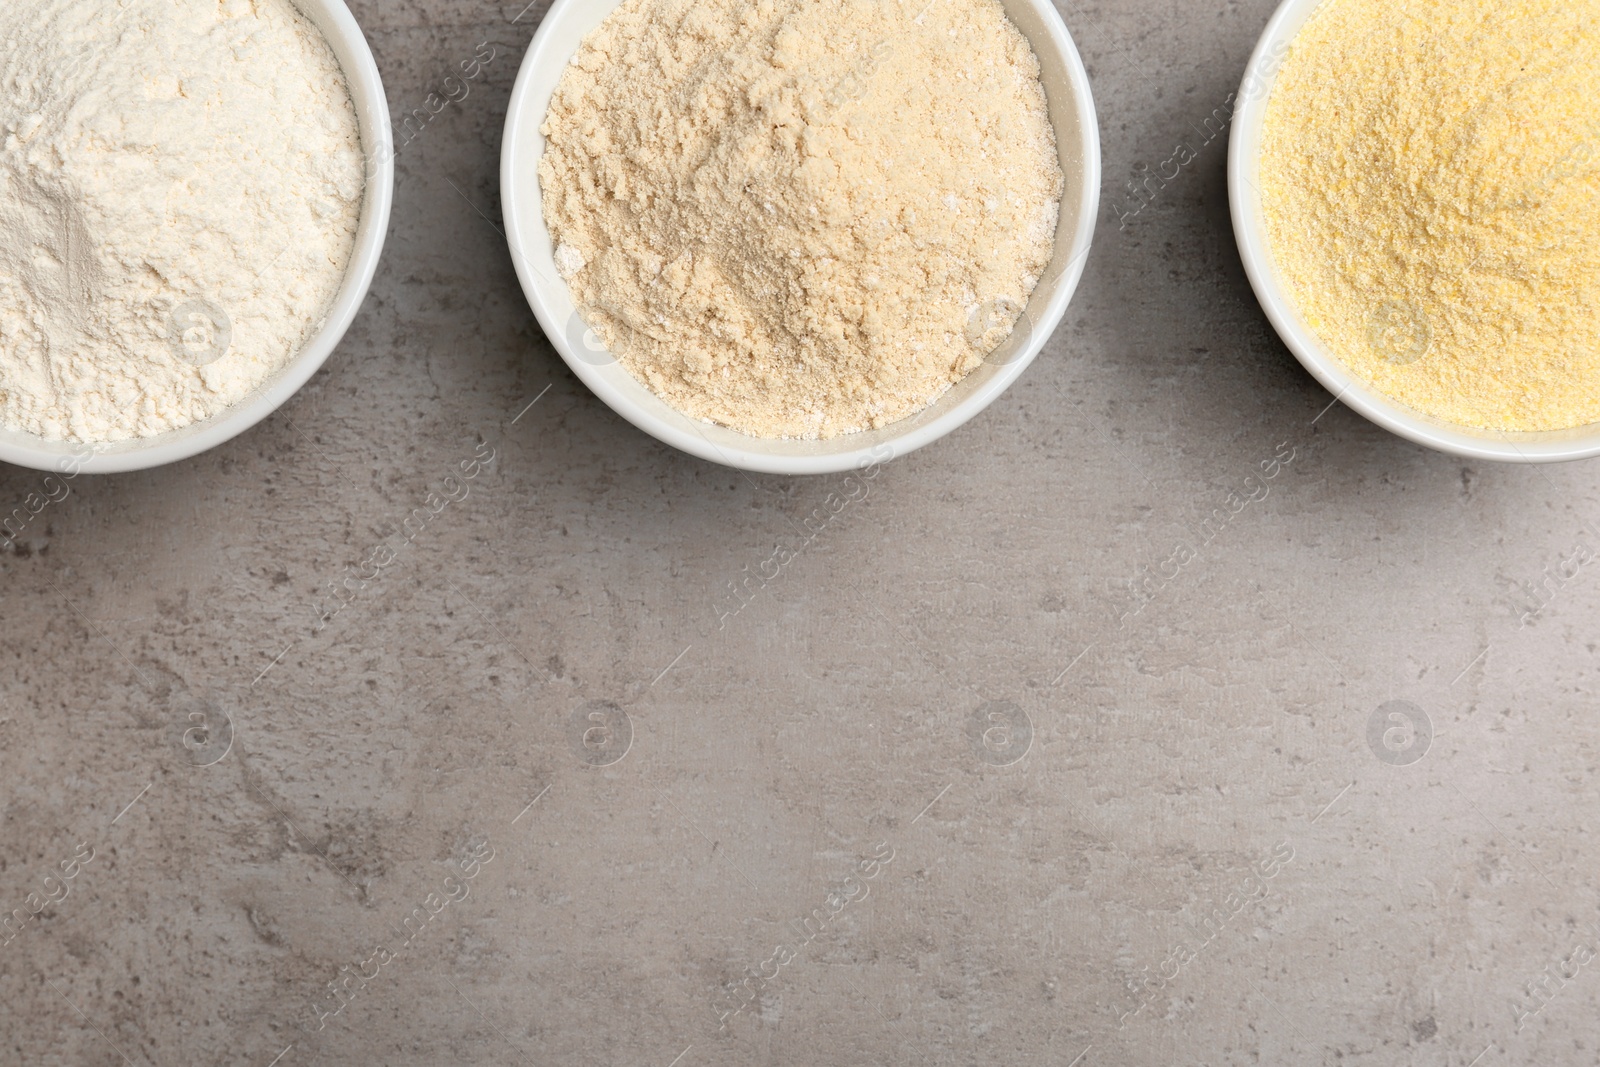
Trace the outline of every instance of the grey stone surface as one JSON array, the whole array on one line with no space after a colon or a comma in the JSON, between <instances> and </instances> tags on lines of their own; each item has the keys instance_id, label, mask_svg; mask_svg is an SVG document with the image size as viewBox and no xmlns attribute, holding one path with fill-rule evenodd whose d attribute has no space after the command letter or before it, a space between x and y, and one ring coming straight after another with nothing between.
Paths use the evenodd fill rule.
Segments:
<instances>
[{"instance_id":1,"label":"grey stone surface","mask_svg":"<svg viewBox=\"0 0 1600 1067\"><path fill-rule=\"evenodd\" d=\"M1157 165L1235 88L1271 1L1189 5L1142 0L1064 9L1096 82L1108 166L1101 231L1081 292L1044 356L1000 403L946 441L880 469L863 498L831 514L841 480L745 476L681 456L634 431L578 385L543 338L517 286L497 223L498 139L511 83L544 5L359 1L396 113L415 106L483 40L499 49L483 79L402 152L394 228L372 298L329 367L275 418L223 449L164 471L76 481L0 560L0 913L64 892L0 949L0 1062L36 1064L1060 1064L1592 1065L1600 1045L1596 808L1596 590L1591 569L1549 583L1543 606L1518 591L1600 541L1595 465L1524 469L1467 463L1407 445L1334 405L1278 343L1246 286L1229 227L1220 139L1140 214L1118 224L1135 164ZM464 461L478 475L435 515L424 503ZM396 558L343 595L329 594L386 543ZM0 496L20 502L41 476L5 467Z\"/></svg>"}]
</instances>

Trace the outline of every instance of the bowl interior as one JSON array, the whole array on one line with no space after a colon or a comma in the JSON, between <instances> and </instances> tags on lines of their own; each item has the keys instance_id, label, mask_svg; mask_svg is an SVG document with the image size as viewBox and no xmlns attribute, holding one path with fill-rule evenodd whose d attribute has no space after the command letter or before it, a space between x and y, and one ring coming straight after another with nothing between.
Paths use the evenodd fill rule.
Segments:
<instances>
[{"instance_id":1,"label":"bowl interior","mask_svg":"<svg viewBox=\"0 0 1600 1067\"><path fill-rule=\"evenodd\" d=\"M1504 432L1451 424L1399 403L1352 375L1305 324L1280 279L1266 234L1260 190L1261 145L1267 108L1278 71L1300 30L1328 0L1285 0L1269 23L1252 58L1237 98L1229 151L1230 198L1236 236L1250 281L1272 324L1295 356L1330 392L1366 418L1400 436L1432 448L1466 457L1516 462L1562 461L1600 455L1600 425L1546 432Z\"/></svg>"},{"instance_id":2,"label":"bowl interior","mask_svg":"<svg viewBox=\"0 0 1600 1067\"><path fill-rule=\"evenodd\" d=\"M49 441L0 427L0 460L41 470L56 470L70 457L78 457L78 468L85 473L110 473L145 469L178 461L222 444L260 422L293 396L325 362L357 314L374 277L387 231L393 194L394 156L388 106L377 67L361 29L342 0L290 0L322 32L344 73L356 109L366 166L366 184L354 251L347 272L320 328L290 362L237 403L210 418L158 436L90 446L82 443Z\"/></svg>"},{"instance_id":3,"label":"bowl interior","mask_svg":"<svg viewBox=\"0 0 1600 1067\"><path fill-rule=\"evenodd\" d=\"M1010 338L982 365L925 410L889 426L822 441L760 439L685 416L669 406L619 364L585 328L553 260L552 243L543 217L537 171L546 144L539 130L559 80L584 37L620 5L621 0L558 0L547 16L526 57L509 109L502 180L505 218L513 257L531 305L552 342L586 385L623 417L657 438L702 458L746 469L780 473L820 473L845 470L913 450L943 436L982 410L1018 377L1055 329L1081 276L1094 230L1100 183L1099 132L1086 72L1059 16L1047 0L1001 0L1009 16L1032 45L1038 60L1066 181L1053 259Z\"/></svg>"}]
</instances>

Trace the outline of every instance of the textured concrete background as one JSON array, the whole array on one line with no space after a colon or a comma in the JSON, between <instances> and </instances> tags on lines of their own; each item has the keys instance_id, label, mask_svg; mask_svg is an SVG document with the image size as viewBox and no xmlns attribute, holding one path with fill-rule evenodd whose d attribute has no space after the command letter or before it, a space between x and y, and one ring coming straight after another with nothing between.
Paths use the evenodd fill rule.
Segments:
<instances>
[{"instance_id":1,"label":"textured concrete background","mask_svg":"<svg viewBox=\"0 0 1600 1067\"><path fill-rule=\"evenodd\" d=\"M1466 463L1409 446L1334 405L1278 344L1246 286L1228 224L1221 139L1123 228L1127 178L1164 160L1233 90L1272 4L1135 2L1065 8L1096 82L1108 163L1101 232L1080 295L1046 353L1007 397L949 440L885 467L836 515L842 479L751 478L678 455L630 428L574 381L542 336L517 286L498 225L498 145L507 93L544 5L359 0L397 114L417 106L485 40L498 50L483 77L402 153L394 229L372 298L330 366L277 416L233 444L170 470L76 481L0 560L0 913L26 916L0 950L0 1062L36 1064L1059 1064L1555 1065L1596 1063L1600 1026L1595 580L1581 562L1600 547L1595 465L1524 469ZM436 515L425 503L464 462L474 475ZM0 496L20 502L41 476L4 468Z\"/></svg>"}]
</instances>

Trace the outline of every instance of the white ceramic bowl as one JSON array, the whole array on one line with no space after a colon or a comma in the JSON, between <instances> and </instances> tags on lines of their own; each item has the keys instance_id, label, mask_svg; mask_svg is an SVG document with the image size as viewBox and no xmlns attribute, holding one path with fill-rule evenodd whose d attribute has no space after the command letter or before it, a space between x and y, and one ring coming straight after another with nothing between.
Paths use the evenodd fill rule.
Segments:
<instances>
[{"instance_id":1,"label":"white ceramic bowl","mask_svg":"<svg viewBox=\"0 0 1600 1067\"><path fill-rule=\"evenodd\" d=\"M621 0L556 0L531 43L511 97L502 155L502 207L512 258L529 301L546 334L575 373L595 394L632 424L664 442L703 459L746 470L785 474L819 474L849 470L904 454L941 438L978 414L1010 386L1038 354L1061 319L1082 274L1097 218L1101 172L1098 126L1087 73L1062 20L1048 0L1002 0L1004 8L1037 54L1066 182L1053 260L1010 337L988 360L926 410L889 426L823 441L761 439L693 419L673 409L623 368L586 329L554 264L552 244L543 217L537 171L545 146L540 130L556 86L583 38L620 4Z\"/></svg>"},{"instance_id":2,"label":"white ceramic bowl","mask_svg":"<svg viewBox=\"0 0 1600 1067\"><path fill-rule=\"evenodd\" d=\"M0 428L0 460L42 471L64 470L75 461L80 473L113 473L146 469L184 460L232 439L268 417L298 391L324 363L345 334L363 302L375 274L387 232L394 190L394 155L388 105L378 69L361 29L342 0L291 0L324 35L343 70L357 112L367 170L364 200L352 259L325 322L291 362L244 399L205 421L153 437L95 446L89 455L87 445L52 441Z\"/></svg>"},{"instance_id":3,"label":"white ceramic bowl","mask_svg":"<svg viewBox=\"0 0 1600 1067\"><path fill-rule=\"evenodd\" d=\"M1550 462L1600 456L1600 425L1550 432L1498 432L1444 422L1399 403L1352 375L1303 322L1279 278L1267 238L1259 192L1260 148L1267 106L1281 61L1298 32L1326 0L1285 0L1271 19L1253 55L1237 99L1229 150L1229 185L1233 223L1243 262L1253 287L1273 326L1295 356L1334 396L1376 424L1404 438L1441 451L1470 458L1514 462Z\"/></svg>"}]
</instances>

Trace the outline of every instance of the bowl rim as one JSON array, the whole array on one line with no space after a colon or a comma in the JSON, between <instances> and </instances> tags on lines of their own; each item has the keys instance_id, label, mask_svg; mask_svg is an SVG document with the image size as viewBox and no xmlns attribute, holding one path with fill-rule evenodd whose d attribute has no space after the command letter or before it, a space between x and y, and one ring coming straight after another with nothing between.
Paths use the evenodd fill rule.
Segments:
<instances>
[{"instance_id":1,"label":"bowl rim","mask_svg":"<svg viewBox=\"0 0 1600 1067\"><path fill-rule=\"evenodd\" d=\"M1564 462L1600 456L1600 424L1568 430L1517 433L1477 429L1451 424L1406 407L1354 375L1301 320L1290 297L1280 283L1260 212L1259 191L1251 180L1260 163L1259 144L1267 110L1284 53L1317 10L1334 0L1282 0L1263 32L1253 52L1239 90L1230 133L1228 176L1230 208L1235 236L1249 282L1274 329L1295 357L1333 396L1332 404L1342 402L1370 421L1404 439L1441 452L1465 458L1514 463Z\"/></svg>"},{"instance_id":2,"label":"bowl rim","mask_svg":"<svg viewBox=\"0 0 1600 1067\"><path fill-rule=\"evenodd\" d=\"M324 36L341 67L356 114L367 172L355 245L343 279L321 325L293 358L241 401L204 420L156 436L108 443L53 441L16 431L0 434L0 461L40 471L103 474L134 472L173 464L220 446L264 421L295 395L324 364L342 340L364 302L381 260L394 200L395 155L388 104L379 69L364 34L344 0L288 0Z\"/></svg>"},{"instance_id":3,"label":"bowl rim","mask_svg":"<svg viewBox=\"0 0 1600 1067\"><path fill-rule=\"evenodd\" d=\"M527 206L543 199L536 172L541 153L525 161L519 149L525 138L535 137L546 116L544 106L535 114L531 99L536 74L550 64L564 70L571 55L549 56L556 27L573 12L595 0L556 0L530 43L511 94L502 146L501 186L502 210L512 260L528 302L548 338L572 372L612 410L645 434L698 458L748 472L787 475L820 475L859 469L911 452L937 441L977 416L1004 393L1038 356L1060 323L1082 277L1098 220L1102 163L1098 119L1088 72L1064 22L1050 0L1010 0L1029 7L1062 61L1073 104L1079 115L1078 157L1082 160L1081 190L1076 207L1078 215L1064 267L1049 278L1058 287L1036 316L1030 299L1027 344L998 371L940 413L937 409L945 397L901 421L909 428L894 435L894 423L877 431L872 443L834 453L784 455L718 444L694 429L695 421L678 413L682 426L644 409L613 385L602 369L579 358L539 283L555 285L530 262L528 236L543 227L542 214ZM750 438L767 447L783 447L784 441ZM815 447L816 442L795 439L796 448ZM1027 38L1037 55L1040 42ZM1058 226L1056 258L1060 257Z\"/></svg>"}]
</instances>

